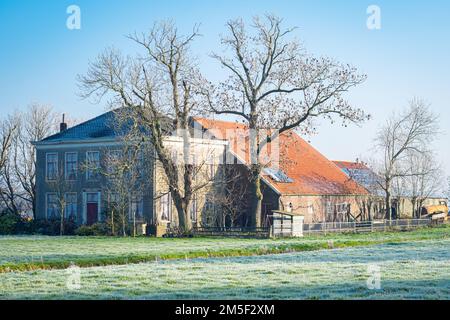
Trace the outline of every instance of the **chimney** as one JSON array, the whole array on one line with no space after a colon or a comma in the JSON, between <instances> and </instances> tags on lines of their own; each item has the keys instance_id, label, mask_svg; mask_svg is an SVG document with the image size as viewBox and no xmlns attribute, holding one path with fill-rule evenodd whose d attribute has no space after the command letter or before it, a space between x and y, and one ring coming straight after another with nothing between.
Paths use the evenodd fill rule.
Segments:
<instances>
[{"instance_id":1,"label":"chimney","mask_svg":"<svg viewBox=\"0 0 450 320\"><path fill-rule=\"evenodd\" d=\"M62 117L62 122L60 124L60 132L62 132L66 130L67 130L67 123L65 123L65 114L63 114Z\"/></svg>"}]
</instances>

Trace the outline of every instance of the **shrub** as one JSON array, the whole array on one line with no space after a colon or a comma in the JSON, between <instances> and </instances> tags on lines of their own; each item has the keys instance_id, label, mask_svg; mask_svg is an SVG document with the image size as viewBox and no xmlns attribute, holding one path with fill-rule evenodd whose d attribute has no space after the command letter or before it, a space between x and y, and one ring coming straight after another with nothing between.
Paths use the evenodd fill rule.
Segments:
<instances>
[{"instance_id":1,"label":"shrub","mask_svg":"<svg viewBox=\"0 0 450 320\"><path fill-rule=\"evenodd\" d=\"M19 222L16 226L15 234L38 234L51 236L55 236L60 235L60 219L53 219L51 220L37 220L27 221L23 220ZM73 219L69 219L64 221L64 235L73 235L77 225Z\"/></svg>"},{"instance_id":2,"label":"shrub","mask_svg":"<svg viewBox=\"0 0 450 320\"><path fill-rule=\"evenodd\" d=\"M16 227L21 220L22 220L20 216L17 215L12 213L6 212L0 216L0 234L5 235L15 234L16 232Z\"/></svg>"},{"instance_id":3,"label":"shrub","mask_svg":"<svg viewBox=\"0 0 450 320\"><path fill-rule=\"evenodd\" d=\"M106 236L110 234L109 229L107 225L103 223L97 223L89 226L83 225L79 227L75 230L75 235L82 236Z\"/></svg>"}]
</instances>

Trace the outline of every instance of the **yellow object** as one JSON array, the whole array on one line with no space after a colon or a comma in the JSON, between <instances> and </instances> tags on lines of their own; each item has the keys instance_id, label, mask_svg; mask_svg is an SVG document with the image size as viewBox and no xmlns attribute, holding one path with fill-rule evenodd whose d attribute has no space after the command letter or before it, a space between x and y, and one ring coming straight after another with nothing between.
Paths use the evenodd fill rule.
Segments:
<instances>
[{"instance_id":1,"label":"yellow object","mask_svg":"<svg viewBox=\"0 0 450 320\"><path fill-rule=\"evenodd\" d=\"M447 221L448 217L448 207L446 203L444 202L443 202L439 205L435 205L427 206L423 207L422 212L422 216L431 216L440 214L444 214L444 220Z\"/></svg>"}]
</instances>

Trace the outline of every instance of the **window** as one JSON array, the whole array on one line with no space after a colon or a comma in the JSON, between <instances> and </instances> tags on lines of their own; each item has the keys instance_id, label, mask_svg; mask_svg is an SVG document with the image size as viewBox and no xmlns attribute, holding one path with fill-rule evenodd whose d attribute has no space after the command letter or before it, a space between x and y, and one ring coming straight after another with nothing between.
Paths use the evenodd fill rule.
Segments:
<instances>
[{"instance_id":1,"label":"window","mask_svg":"<svg viewBox=\"0 0 450 320\"><path fill-rule=\"evenodd\" d=\"M214 180L216 167L215 164L215 157L214 153L210 155L208 161L208 172L209 178L210 180Z\"/></svg>"},{"instance_id":2,"label":"window","mask_svg":"<svg viewBox=\"0 0 450 320\"><path fill-rule=\"evenodd\" d=\"M336 211L337 215L344 215L348 213L350 208L350 205L346 203L336 204Z\"/></svg>"},{"instance_id":3,"label":"window","mask_svg":"<svg viewBox=\"0 0 450 320\"><path fill-rule=\"evenodd\" d=\"M171 202L171 197L170 193L167 193L163 195L160 200L161 206L161 220L166 221L170 221L171 219L171 213L172 209Z\"/></svg>"},{"instance_id":4,"label":"window","mask_svg":"<svg viewBox=\"0 0 450 320\"><path fill-rule=\"evenodd\" d=\"M332 214L334 213L334 209L331 201L327 201L326 206L326 213L328 214Z\"/></svg>"},{"instance_id":5,"label":"window","mask_svg":"<svg viewBox=\"0 0 450 320\"><path fill-rule=\"evenodd\" d=\"M98 151L90 151L88 152L87 153L87 180L94 180L98 179L98 177L100 166L100 155Z\"/></svg>"},{"instance_id":6,"label":"window","mask_svg":"<svg viewBox=\"0 0 450 320\"><path fill-rule=\"evenodd\" d=\"M134 214L136 219L141 218L143 218L143 199L142 195L138 195L140 194L136 195L133 195L131 198L131 206L130 208L131 210L130 215L131 213L131 218L132 218Z\"/></svg>"},{"instance_id":7,"label":"window","mask_svg":"<svg viewBox=\"0 0 450 320\"><path fill-rule=\"evenodd\" d=\"M143 150L139 150L137 153L136 165L139 171L144 169L144 152Z\"/></svg>"},{"instance_id":8,"label":"window","mask_svg":"<svg viewBox=\"0 0 450 320\"><path fill-rule=\"evenodd\" d=\"M66 180L76 180L77 178L78 154L75 152L65 153L65 176Z\"/></svg>"},{"instance_id":9,"label":"window","mask_svg":"<svg viewBox=\"0 0 450 320\"><path fill-rule=\"evenodd\" d=\"M192 201L191 207L190 210L190 217L192 222L196 222L197 220L197 199L196 195L194 195Z\"/></svg>"},{"instance_id":10,"label":"window","mask_svg":"<svg viewBox=\"0 0 450 320\"><path fill-rule=\"evenodd\" d=\"M109 202L110 206L117 206L119 204L120 200L119 194L117 193L112 192L110 193L109 194Z\"/></svg>"},{"instance_id":11,"label":"window","mask_svg":"<svg viewBox=\"0 0 450 320\"><path fill-rule=\"evenodd\" d=\"M66 193L65 196L65 217L69 219L74 219L72 220L76 221L77 215L77 194L75 193Z\"/></svg>"},{"instance_id":12,"label":"window","mask_svg":"<svg viewBox=\"0 0 450 320\"><path fill-rule=\"evenodd\" d=\"M57 195L54 193L48 193L46 196L46 203L47 215L47 219L55 219L59 218L60 214L59 213L59 209Z\"/></svg>"},{"instance_id":13,"label":"window","mask_svg":"<svg viewBox=\"0 0 450 320\"><path fill-rule=\"evenodd\" d=\"M58 157L57 153L47 153L46 156L46 180L49 181L56 180L58 172Z\"/></svg>"},{"instance_id":14,"label":"window","mask_svg":"<svg viewBox=\"0 0 450 320\"><path fill-rule=\"evenodd\" d=\"M211 199L207 199L205 204L204 209L202 212L202 219L204 224L208 226L212 225L216 220L216 212L215 207L214 198L209 198Z\"/></svg>"},{"instance_id":15,"label":"window","mask_svg":"<svg viewBox=\"0 0 450 320\"><path fill-rule=\"evenodd\" d=\"M108 167L108 173L113 176L117 175L118 173L119 166L122 158L122 151L120 150L112 150L109 152Z\"/></svg>"},{"instance_id":16,"label":"window","mask_svg":"<svg viewBox=\"0 0 450 320\"><path fill-rule=\"evenodd\" d=\"M97 204L99 199L99 194L97 193L87 193L87 203L93 203Z\"/></svg>"}]
</instances>

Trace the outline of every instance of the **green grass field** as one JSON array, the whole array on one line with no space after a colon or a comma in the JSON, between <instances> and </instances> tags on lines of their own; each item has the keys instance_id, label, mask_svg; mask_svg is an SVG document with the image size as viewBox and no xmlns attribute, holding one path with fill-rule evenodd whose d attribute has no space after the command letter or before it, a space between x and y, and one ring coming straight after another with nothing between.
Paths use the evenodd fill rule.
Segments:
<instances>
[{"instance_id":1,"label":"green grass field","mask_svg":"<svg viewBox=\"0 0 450 320\"><path fill-rule=\"evenodd\" d=\"M364 234L315 236L298 239L257 240L253 239L211 239L201 238L187 239L46 237L0 237L0 299L177 299L263 299L267 298L280 299L381 299L409 298L414 299L450 299L450 227L435 228L427 228L414 231ZM81 267L80 290L71 290L67 288L68 270L61 269L73 263ZM381 290L371 290L367 289L368 266L375 264L381 269Z\"/></svg>"},{"instance_id":2,"label":"green grass field","mask_svg":"<svg viewBox=\"0 0 450 320\"><path fill-rule=\"evenodd\" d=\"M222 238L218 239L204 238L183 239L141 238L82 237L12 236L0 237L0 272L27 270L65 268L73 263L82 267L125 264L147 262L158 260L210 257L244 256L306 251L322 249L347 247L420 240L450 238L450 226L435 228L428 228L407 232L381 232L365 234L332 234L324 236L310 236L303 238L281 239L244 239Z\"/></svg>"}]
</instances>

